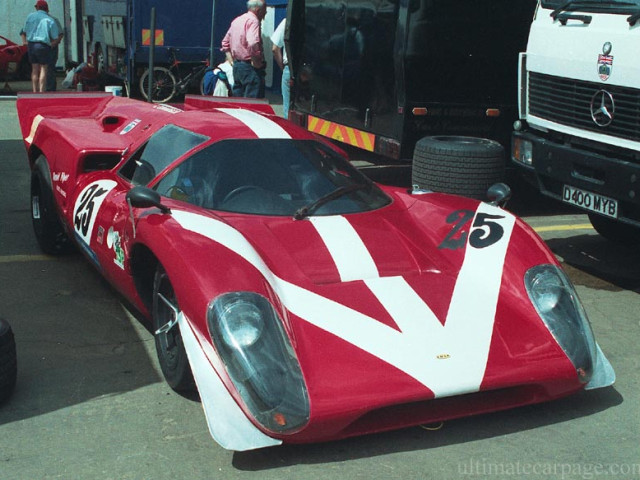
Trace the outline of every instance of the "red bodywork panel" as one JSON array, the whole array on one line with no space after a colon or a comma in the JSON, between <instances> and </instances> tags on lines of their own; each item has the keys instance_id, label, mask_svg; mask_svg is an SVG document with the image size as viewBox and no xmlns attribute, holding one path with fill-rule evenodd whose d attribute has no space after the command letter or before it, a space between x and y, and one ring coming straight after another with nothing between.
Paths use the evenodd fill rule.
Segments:
<instances>
[{"instance_id":1,"label":"red bodywork panel","mask_svg":"<svg viewBox=\"0 0 640 480\"><path fill-rule=\"evenodd\" d=\"M16 43L0 35L0 40L2 40L4 44L0 44L0 79L3 79L17 76L21 73L21 65L24 60L28 61L27 55L27 47Z\"/></svg>"},{"instance_id":2,"label":"red bodywork panel","mask_svg":"<svg viewBox=\"0 0 640 480\"><path fill-rule=\"evenodd\" d=\"M267 104L244 101L240 103L190 97L180 106L153 105L103 94L71 95L20 95L17 103L22 131L31 163L43 153L51 171L55 199L66 228L82 247L84 252L111 283L147 316L148 300L136 284L132 259L141 248L152 253L169 274L182 310L202 338L209 338L205 316L210 301L222 293L253 290L270 299L281 317L300 364L308 390L311 411L308 425L296 433L281 437L290 442L326 440L448 419L553 399L582 389L573 365L538 316L525 291L523 276L533 266L558 262L531 228L510 214L469 199L440 194L414 195L400 188L382 187L392 202L377 210L329 219L248 215L208 210L170 198L162 199L173 214L162 214L158 209L135 209L135 233L125 195L132 185L117 171L154 132L169 123L209 137L207 144L228 138L257 138L256 129L222 110L238 107L262 114L272 127L282 129L293 139L315 139L311 133L275 116ZM494 263L474 258L463 240L471 233L472 218L485 211L508 232L495 274L490 273ZM209 233L223 227L235 231L244 241L227 245L215 235L186 229L183 217L196 216ZM356 231L360 243L341 261L332 246L344 231L345 237ZM213 358L211 364L240 406L249 415L219 359ZM89 185L105 191L88 210L79 207ZM433 316L428 326L414 326L411 311L418 317L426 304ZM483 314L484 298L495 294L493 313ZM487 327L478 327L474 312L486 317ZM397 302L395 292L408 292L407 301ZM368 262L357 263L359 254Z\"/></svg>"}]
</instances>

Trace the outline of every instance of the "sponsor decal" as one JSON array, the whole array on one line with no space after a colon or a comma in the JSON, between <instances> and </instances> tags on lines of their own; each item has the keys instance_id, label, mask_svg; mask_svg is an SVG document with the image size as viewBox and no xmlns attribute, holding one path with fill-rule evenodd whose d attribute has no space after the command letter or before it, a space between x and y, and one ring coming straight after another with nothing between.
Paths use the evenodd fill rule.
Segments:
<instances>
[{"instance_id":1,"label":"sponsor decal","mask_svg":"<svg viewBox=\"0 0 640 480\"><path fill-rule=\"evenodd\" d=\"M174 114L182 112L183 110L173 106L165 104L158 104L154 106L155 109L167 112L168 113Z\"/></svg>"},{"instance_id":2,"label":"sponsor decal","mask_svg":"<svg viewBox=\"0 0 640 480\"><path fill-rule=\"evenodd\" d=\"M65 198L67 197L67 195L66 191L62 189L59 185L56 185L56 192L57 190L59 194Z\"/></svg>"},{"instance_id":3,"label":"sponsor decal","mask_svg":"<svg viewBox=\"0 0 640 480\"><path fill-rule=\"evenodd\" d=\"M55 172L52 174L52 178L54 182L58 182L63 183L67 182L69 178L69 174L64 172Z\"/></svg>"},{"instance_id":4,"label":"sponsor decal","mask_svg":"<svg viewBox=\"0 0 640 480\"><path fill-rule=\"evenodd\" d=\"M115 254L114 263L123 270L124 268L124 251L122 245L120 234L111 226L107 234L107 247L113 250Z\"/></svg>"},{"instance_id":5,"label":"sponsor decal","mask_svg":"<svg viewBox=\"0 0 640 480\"><path fill-rule=\"evenodd\" d=\"M123 135L128 133L136 127L141 121L141 119L135 119L124 127L122 131L121 130L120 135Z\"/></svg>"},{"instance_id":6,"label":"sponsor decal","mask_svg":"<svg viewBox=\"0 0 640 480\"><path fill-rule=\"evenodd\" d=\"M597 67L597 71L599 78L603 81L608 80L611 75L613 66L613 57L610 53L612 49L612 45L610 42L606 42L603 46L603 53L598 55Z\"/></svg>"}]
</instances>

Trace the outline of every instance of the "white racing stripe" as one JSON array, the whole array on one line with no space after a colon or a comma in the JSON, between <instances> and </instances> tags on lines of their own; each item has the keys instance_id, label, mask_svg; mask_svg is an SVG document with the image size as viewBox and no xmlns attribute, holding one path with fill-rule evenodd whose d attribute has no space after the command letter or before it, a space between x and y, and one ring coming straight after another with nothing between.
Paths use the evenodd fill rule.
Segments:
<instances>
[{"instance_id":1,"label":"white racing stripe","mask_svg":"<svg viewBox=\"0 0 640 480\"><path fill-rule=\"evenodd\" d=\"M31 145L35 136L38 127L40 123L44 118L43 116L38 114L34 118L31 125L30 132L28 136L25 140L29 145Z\"/></svg>"},{"instance_id":2,"label":"white racing stripe","mask_svg":"<svg viewBox=\"0 0 640 480\"><path fill-rule=\"evenodd\" d=\"M281 126L264 116L250 110L235 108L220 108L219 110L241 121L255 133L259 138L268 139L290 139L291 137Z\"/></svg>"},{"instance_id":3,"label":"white racing stripe","mask_svg":"<svg viewBox=\"0 0 640 480\"><path fill-rule=\"evenodd\" d=\"M499 215L499 219L491 220L501 226L504 232L497 242L484 248L475 248L468 244L463 263L457 279L444 327L424 301L401 277L367 278L366 283L392 317L400 330L388 326L364 314L277 277L269 269L249 242L235 229L217 220L185 212L174 211L173 216L184 228L201 234L225 246L238 254L259 270L290 312L308 322L345 340L403 371L430 389L439 397L478 391L484 375L490 346L505 257L515 220L511 214L486 204L480 204L476 213ZM349 270L343 266L339 266L338 271ZM331 244L334 239L324 240ZM333 258L340 261L341 255Z\"/></svg>"},{"instance_id":4,"label":"white racing stripe","mask_svg":"<svg viewBox=\"0 0 640 480\"><path fill-rule=\"evenodd\" d=\"M211 435L223 448L239 451L278 445L283 442L267 436L253 425L229 393L224 384L206 358L205 351L200 342L207 342L203 339L198 340L189 322L181 312L178 317L180 331L201 400Z\"/></svg>"},{"instance_id":5,"label":"white racing stripe","mask_svg":"<svg viewBox=\"0 0 640 480\"><path fill-rule=\"evenodd\" d=\"M325 217L309 217L309 219L320 235L333 258L340 275L341 281L345 282L379 277L379 273L370 253L353 227L344 216L327 216Z\"/></svg>"}]
</instances>

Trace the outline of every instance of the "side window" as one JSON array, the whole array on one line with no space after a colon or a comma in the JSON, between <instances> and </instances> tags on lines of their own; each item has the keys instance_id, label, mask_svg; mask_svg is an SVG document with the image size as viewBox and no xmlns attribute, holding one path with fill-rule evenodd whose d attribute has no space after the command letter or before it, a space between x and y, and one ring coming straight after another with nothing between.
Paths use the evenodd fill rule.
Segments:
<instances>
[{"instance_id":1,"label":"side window","mask_svg":"<svg viewBox=\"0 0 640 480\"><path fill-rule=\"evenodd\" d=\"M197 151L190 157L186 159L172 169L158 182L153 187L160 195L206 208L214 208L213 188L215 188L219 165L217 161L219 157L219 143ZM227 152L227 156L232 156L233 152Z\"/></svg>"},{"instance_id":2,"label":"side window","mask_svg":"<svg viewBox=\"0 0 640 480\"><path fill-rule=\"evenodd\" d=\"M147 185L172 163L190 150L207 141L209 137L195 133L170 124L165 126L152 135L148 142L138 149L130 158L120 170L119 174L135 185Z\"/></svg>"}]
</instances>

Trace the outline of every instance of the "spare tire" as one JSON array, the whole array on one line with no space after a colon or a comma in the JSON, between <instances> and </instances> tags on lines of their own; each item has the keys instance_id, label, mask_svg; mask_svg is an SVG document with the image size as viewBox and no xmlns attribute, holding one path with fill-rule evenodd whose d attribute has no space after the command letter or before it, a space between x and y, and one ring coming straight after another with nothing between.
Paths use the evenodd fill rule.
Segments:
<instances>
[{"instance_id":1,"label":"spare tire","mask_svg":"<svg viewBox=\"0 0 640 480\"><path fill-rule=\"evenodd\" d=\"M439 192L455 194L477 199L485 199L487 189L495 183L503 181L505 170L504 148L497 142L489 139L461 136L432 136L422 138L417 142L414 152L412 174L412 184L424 189Z\"/></svg>"},{"instance_id":2,"label":"spare tire","mask_svg":"<svg viewBox=\"0 0 640 480\"><path fill-rule=\"evenodd\" d=\"M15 340L11 327L6 321L0 318L0 403L4 402L10 395L15 387L17 375L17 364Z\"/></svg>"}]
</instances>

